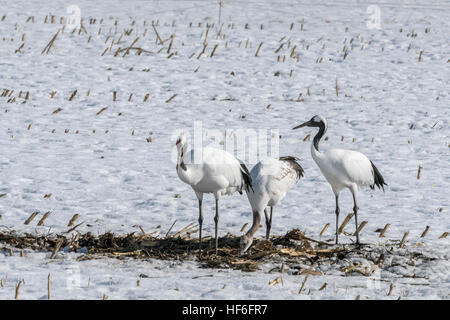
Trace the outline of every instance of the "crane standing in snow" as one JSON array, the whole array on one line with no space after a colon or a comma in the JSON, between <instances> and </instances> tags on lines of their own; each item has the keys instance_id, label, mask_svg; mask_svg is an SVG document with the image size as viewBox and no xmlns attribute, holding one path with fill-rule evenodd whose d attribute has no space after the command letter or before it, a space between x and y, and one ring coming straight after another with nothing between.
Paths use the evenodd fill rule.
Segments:
<instances>
[{"instance_id":1,"label":"crane standing in snow","mask_svg":"<svg viewBox=\"0 0 450 320\"><path fill-rule=\"evenodd\" d=\"M325 118L319 115L316 115L308 121L293 128L298 129L306 126L320 129L312 141L311 148L311 153L312 157L331 186L335 195L336 205L336 245L338 241L339 201L339 194L342 189L347 188L352 192L354 204L354 212L356 228L356 243L359 243L359 237L357 217L358 208L356 198L357 191L362 187L369 186L373 189L376 186L384 191L385 180L373 163L363 154L357 151L338 149L330 149L325 152L319 152L319 142L327 129L327 122Z\"/></svg>"},{"instance_id":2,"label":"crane standing in snow","mask_svg":"<svg viewBox=\"0 0 450 320\"><path fill-rule=\"evenodd\" d=\"M303 175L304 171L295 157L288 156L277 159L268 157L257 163L252 169L250 174L252 182L252 190L248 191L247 195L253 211L253 224L247 233L241 237L240 244L240 253L243 254L252 244L254 234L260 226L261 214L263 210L266 218L266 239L269 239L272 220L273 207L281 200L285 197L286 193L295 186L295 185ZM268 215L266 207L270 205L270 218Z\"/></svg>"},{"instance_id":3,"label":"crane standing in snow","mask_svg":"<svg viewBox=\"0 0 450 320\"><path fill-rule=\"evenodd\" d=\"M217 255L218 241L218 232L219 210L218 204L219 200L222 195L231 195L237 191L242 194L243 190L247 191L252 188L252 184L249 172L244 163L237 159L229 153L223 150L208 147L204 148L193 149L187 152L187 140L185 136L181 135L176 142L178 154L176 167L179 178L192 187L198 199L199 207L199 257L201 260L202 248L202 225L203 221L202 208L203 193L214 193L216 203L215 228L215 247Z\"/></svg>"}]
</instances>

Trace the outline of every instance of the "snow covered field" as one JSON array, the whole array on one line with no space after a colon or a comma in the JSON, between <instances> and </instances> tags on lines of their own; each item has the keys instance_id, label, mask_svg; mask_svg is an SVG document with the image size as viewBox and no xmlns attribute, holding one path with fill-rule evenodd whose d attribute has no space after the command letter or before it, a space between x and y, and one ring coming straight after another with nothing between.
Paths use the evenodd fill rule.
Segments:
<instances>
[{"instance_id":1,"label":"snow covered field","mask_svg":"<svg viewBox=\"0 0 450 320\"><path fill-rule=\"evenodd\" d=\"M178 179L173 158L175 139L180 130L194 137L194 124L201 125L204 145L219 144L225 138L211 139L218 132L230 134L239 129L261 130L270 140L279 135L279 154L298 156L307 174L275 209L271 233L281 235L296 227L317 240L325 223L332 224L321 239L333 241L335 197L310 155L310 142L302 139L314 130L290 130L318 113L328 118L328 139L320 144L324 150L332 146L359 150L368 156L381 171L388 185L385 192L367 190L359 194L359 220L368 222L361 234L362 242L380 246L389 240L401 240L405 232L409 232L404 250L418 251L434 260L417 262L415 266L399 257L396 266L382 272L375 281L358 273L348 276L337 266L318 266L323 275L309 277L302 294L297 294L305 277L286 269L282 284L267 284L279 275L268 272L276 266L267 263L257 272L247 273L234 270L200 269L197 262L101 259L77 262L78 253L61 252L51 261L51 252L24 251L24 257L0 243L0 299L13 299L17 283L22 280L20 299L47 299L47 276L51 273L53 299L101 299L105 294L111 299L275 299L409 299L449 299L450 237L439 238L450 229L449 107L450 69L449 24L450 1L409 1L377 2L342 0L338 1L223 1L220 35L217 26L219 10L217 1L61 1L1 1L0 32L0 230L45 234L65 232L72 216L79 213L77 232L100 234L109 231L119 234L146 231L163 237L176 219L172 234L198 219L197 200L192 189ZM221 200L220 234L240 234L241 227L252 220L247 197L236 195ZM204 204L204 236L213 235L214 198L207 195ZM79 7L84 28L63 27L71 4ZM353 205L350 192L341 194L342 217L351 211ZM378 10L381 18L378 29L366 20ZM389 223L385 239L374 231ZM28 226L23 223L36 210L39 214ZM36 224L46 212L51 212L42 227ZM56 33L56 38L47 53L42 51ZM164 44L157 43L153 22ZM425 238L419 238L427 225L431 228ZM341 236L343 243L351 243L352 237ZM353 232L354 224L350 222L346 230ZM266 234L262 227L256 236ZM244 158L250 168L255 164ZM418 166L423 167L417 180Z\"/></svg>"}]
</instances>

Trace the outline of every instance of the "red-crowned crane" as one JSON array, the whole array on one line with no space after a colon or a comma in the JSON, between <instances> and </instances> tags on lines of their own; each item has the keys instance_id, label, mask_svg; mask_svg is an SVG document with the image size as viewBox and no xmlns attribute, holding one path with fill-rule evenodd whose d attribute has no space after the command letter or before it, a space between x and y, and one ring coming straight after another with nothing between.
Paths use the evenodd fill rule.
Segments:
<instances>
[{"instance_id":1,"label":"red-crowned crane","mask_svg":"<svg viewBox=\"0 0 450 320\"><path fill-rule=\"evenodd\" d=\"M384 185L387 185L379 171L372 162L363 154L357 151L340 149L330 149L325 152L319 152L319 141L323 136L327 129L327 120L322 116L316 115L308 121L293 128L293 130L307 126L320 129L315 136L311 145L311 155L334 192L336 203L336 244L338 244L338 239L339 203L339 194L342 189L347 188L352 192L354 204L354 212L356 228L356 243L360 244L359 237L357 217L358 208L356 198L357 191L363 187L370 186L373 190L375 186L384 191Z\"/></svg>"},{"instance_id":2,"label":"red-crowned crane","mask_svg":"<svg viewBox=\"0 0 450 320\"><path fill-rule=\"evenodd\" d=\"M192 187L198 199L199 207L199 257L201 260L202 248L202 226L203 222L202 207L203 193L214 193L216 203L215 226L215 247L217 255L218 242L219 200L222 195L232 195L237 190L241 195L243 191L248 191L252 186L252 184L249 172L244 163L237 159L232 155L224 150L207 147L193 149L187 152L187 141L186 136L182 135L177 139L176 144L178 153L176 170L180 179Z\"/></svg>"},{"instance_id":3,"label":"red-crowned crane","mask_svg":"<svg viewBox=\"0 0 450 320\"><path fill-rule=\"evenodd\" d=\"M268 157L263 159L254 166L250 173L252 184L252 190L247 191L247 195L252 208L253 216L253 224L247 233L240 238L240 253L242 254L246 252L252 243L254 235L260 225L261 218L261 214L264 210L266 221L266 239L269 239L272 222L273 206L283 199L288 191L292 189L303 175L304 171L298 162L298 158L288 156L277 159ZM270 206L270 216L268 215L266 207Z\"/></svg>"}]
</instances>

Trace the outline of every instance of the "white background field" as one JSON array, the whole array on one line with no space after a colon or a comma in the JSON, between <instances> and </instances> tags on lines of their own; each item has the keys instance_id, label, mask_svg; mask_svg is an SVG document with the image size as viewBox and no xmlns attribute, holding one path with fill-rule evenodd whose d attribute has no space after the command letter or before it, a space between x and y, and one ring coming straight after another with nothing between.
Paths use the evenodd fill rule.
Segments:
<instances>
[{"instance_id":1,"label":"white background field","mask_svg":"<svg viewBox=\"0 0 450 320\"><path fill-rule=\"evenodd\" d=\"M181 131L193 135L194 121L202 121L204 144L214 143L208 133L217 130L231 134L236 129L279 130L280 155L299 156L306 175L274 210L272 233L281 235L296 227L316 239L326 222L332 224L321 240L334 239L334 195L310 155L310 141L302 141L312 129L290 130L318 113L328 118L328 140L321 142L321 149L336 147L360 150L379 168L388 185L386 192L366 190L359 195L359 221L369 221L360 236L363 243L381 244L389 239L400 240L408 230L407 246L423 241L422 253L437 259L421 267L405 266L403 271L380 275L385 280L374 284L361 275L348 277L338 270L325 266L321 277L310 277L302 295L297 294L304 277L285 273L283 285L268 286L276 276L267 272L275 266L268 264L257 272L199 269L196 261L186 263L151 260L123 260L105 259L75 262L80 253L61 252L55 260L49 260L50 253L25 251L25 258L0 250L1 299L12 299L17 281L24 280L19 297L34 299L45 298L48 273L53 277L53 298L101 299L105 293L111 299L314 299L395 298L449 299L449 238L438 238L450 229L449 123L450 51L448 38L450 1L404 1L371 3L364 1L225 1L221 13L222 28L219 37L217 26L219 9L217 1L29 1L0 2L0 90L10 90L0 100L0 195L0 228L25 233L60 233L68 230L67 223L75 213L80 214L78 231L99 234L109 231L119 234L144 231L164 236L176 219L173 233L198 219L197 200L193 191L177 177L173 156L176 134ZM240 235L242 224L251 222L251 209L246 196L235 195L221 199L220 234ZM60 18L66 18L68 5L79 6L85 31L61 29ZM204 236L214 234L214 198L207 195L204 204ZM368 5L379 5L381 21L379 29L367 27ZM353 208L350 192L341 193L342 220ZM374 230L392 224L383 240ZM59 33L48 53L40 54L59 29ZM35 210L41 213L28 226L23 223ZM52 212L42 227L35 224L47 211ZM152 21L164 41L163 45L157 43ZM130 46L138 38L133 47L145 50L138 56L138 50L118 51ZM406 281L393 275L399 274L420 276ZM209 29L205 52L201 55L208 25L216 24ZM386 296L391 282L396 285L393 294ZM424 239L419 238L427 225L431 229ZM352 237L341 236L343 243L351 243ZM417 179L418 166L422 166L421 177ZM327 290L317 290L327 281ZM354 231L353 220L346 229ZM255 235L264 236L264 227ZM169 51L170 36L175 35ZM255 164L243 159L251 167Z\"/></svg>"}]
</instances>

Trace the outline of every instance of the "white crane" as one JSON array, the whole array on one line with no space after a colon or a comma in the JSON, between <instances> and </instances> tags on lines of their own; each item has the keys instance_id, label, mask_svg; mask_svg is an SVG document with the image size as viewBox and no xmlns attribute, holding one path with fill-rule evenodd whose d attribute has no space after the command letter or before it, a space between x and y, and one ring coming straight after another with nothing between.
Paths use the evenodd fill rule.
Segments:
<instances>
[{"instance_id":1,"label":"white crane","mask_svg":"<svg viewBox=\"0 0 450 320\"><path fill-rule=\"evenodd\" d=\"M215 228L215 245L217 255L218 239L218 232L219 210L218 204L219 200L222 195L230 195L237 191L242 194L243 190L248 191L252 186L249 172L244 163L237 159L229 153L223 150L208 147L204 148L193 149L187 152L187 140L185 136L181 135L176 142L178 154L176 167L179 178L192 187L198 199L199 207L199 257L201 260L202 248L202 226L203 222L202 207L203 193L214 193L216 203Z\"/></svg>"},{"instance_id":2,"label":"white crane","mask_svg":"<svg viewBox=\"0 0 450 320\"><path fill-rule=\"evenodd\" d=\"M339 194L342 189L347 188L352 192L354 204L354 212L356 228L356 243L359 243L359 237L357 217L358 208L356 198L356 194L359 189L366 186L370 186L373 190L375 186L384 191L384 185L387 185L379 171L372 162L363 154L357 151L340 149L330 149L325 152L319 152L319 142L327 129L327 121L323 116L317 115L308 121L293 128L298 129L306 126L320 129L315 136L311 145L311 155L326 179L331 186L335 196L336 204L336 245L338 241L339 201Z\"/></svg>"},{"instance_id":3,"label":"white crane","mask_svg":"<svg viewBox=\"0 0 450 320\"><path fill-rule=\"evenodd\" d=\"M247 195L252 208L253 216L253 224L247 233L240 238L240 254L245 253L252 244L254 234L260 226L261 214L264 211L266 219L266 239L269 239L272 222L273 207L281 200L285 197L286 193L291 190L303 175L304 171L298 162L298 158L287 156L278 159L267 157L256 164L252 169L250 174L252 182L252 190L248 191ZM270 218L268 215L266 207L270 206Z\"/></svg>"}]
</instances>

